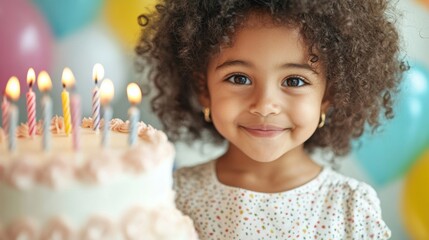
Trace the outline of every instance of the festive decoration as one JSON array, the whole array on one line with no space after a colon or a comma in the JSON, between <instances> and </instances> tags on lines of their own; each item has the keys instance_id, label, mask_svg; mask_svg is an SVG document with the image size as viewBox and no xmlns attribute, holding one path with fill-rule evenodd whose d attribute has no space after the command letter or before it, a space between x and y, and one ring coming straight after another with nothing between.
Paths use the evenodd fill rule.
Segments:
<instances>
[{"instance_id":1,"label":"festive decoration","mask_svg":"<svg viewBox=\"0 0 429 240\"><path fill-rule=\"evenodd\" d=\"M429 143L429 112L427 107L429 102L429 71L421 65L416 64L412 64L410 69L405 75L397 103L394 107L395 118L385 122L385 125L380 128L382 132L378 132L374 135L367 133L362 138L360 148L356 147L355 152L358 160L376 183L382 185L404 174L416 158Z\"/></svg>"},{"instance_id":2,"label":"festive decoration","mask_svg":"<svg viewBox=\"0 0 429 240\"><path fill-rule=\"evenodd\" d=\"M404 218L403 222L408 230L413 239L429 239L429 193L427 190L429 183L429 147L428 150L418 159L416 163L408 173L406 177L403 193L402 213Z\"/></svg>"},{"instance_id":3,"label":"festive decoration","mask_svg":"<svg viewBox=\"0 0 429 240\"><path fill-rule=\"evenodd\" d=\"M83 26L88 23L95 18L98 14L103 1L101 0L57 0L53 1L49 0L32 0L42 12L43 12L52 28L54 33L58 37L63 37L69 34Z\"/></svg>"},{"instance_id":4,"label":"festive decoration","mask_svg":"<svg viewBox=\"0 0 429 240\"><path fill-rule=\"evenodd\" d=\"M21 80L20 85L23 86L23 91L27 91L27 85L25 81L28 68L32 67L37 71L49 68L51 64L53 39L49 27L35 7L26 0L0 0L0 29L1 33L0 56L0 93L3 93L7 81L11 76L15 75Z\"/></svg>"},{"instance_id":5,"label":"festive decoration","mask_svg":"<svg viewBox=\"0 0 429 240\"><path fill-rule=\"evenodd\" d=\"M122 0L107 0L106 3L104 13L107 21L113 29L117 34L117 35L129 49L133 49L137 42L140 34L141 28L138 22L138 17L142 14L146 14L150 13L155 10L155 7L158 1L152 0L147 0L143 1L139 0L127 0L127 4L124 4Z\"/></svg>"}]
</instances>

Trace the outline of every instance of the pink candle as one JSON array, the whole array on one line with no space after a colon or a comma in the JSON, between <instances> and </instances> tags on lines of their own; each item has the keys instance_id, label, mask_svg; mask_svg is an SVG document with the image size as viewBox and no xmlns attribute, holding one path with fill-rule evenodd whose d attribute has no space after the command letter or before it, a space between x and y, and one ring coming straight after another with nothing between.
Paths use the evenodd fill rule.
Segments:
<instances>
[{"instance_id":1,"label":"pink candle","mask_svg":"<svg viewBox=\"0 0 429 240\"><path fill-rule=\"evenodd\" d=\"M81 106L79 94L73 93L70 100L72 124L72 132L73 146L73 150L77 151L80 150L80 132L81 112Z\"/></svg>"},{"instance_id":2,"label":"pink candle","mask_svg":"<svg viewBox=\"0 0 429 240\"><path fill-rule=\"evenodd\" d=\"M1 104L2 114L2 127L4 131L5 135L6 134L10 131L8 131L9 127L9 112L10 104L8 100L7 101L6 93L3 97L2 106Z\"/></svg>"},{"instance_id":3,"label":"pink candle","mask_svg":"<svg viewBox=\"0 0 429 240\"><path fill-rule=\"evenodd\" d=\"M35 135L36 131L36 98L35 94L32 89L33 86L35 82L35 73L33 68L28 69L27 78L27 82L29 86L29 90L26 95L27 112L28 120L28 126L29 136L33 137Z\"/></svg>"}]
</instances>

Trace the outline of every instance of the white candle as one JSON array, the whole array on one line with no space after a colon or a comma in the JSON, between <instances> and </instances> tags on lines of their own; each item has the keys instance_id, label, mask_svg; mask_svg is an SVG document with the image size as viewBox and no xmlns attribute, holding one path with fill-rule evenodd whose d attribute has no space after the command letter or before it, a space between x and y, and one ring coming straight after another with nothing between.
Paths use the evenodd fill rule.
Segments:
<instances>
[{"instance_id":1,"label":"white candle","mask_svg":"<svg viewBox=\"0 0 429 240\"><path fill-rule=\"evenodd\" d=\"M98 63L94 65L93 70L93 78L95 85L95 86L92 93L92 110L93 126L93 130L97 132L99 131L100 121L100 96L98 86L98 82L103 79L104 75L104 69L102 65Z\"/></svg>"},{"instance_id":2,"label":"white candle","mask_svg":"<svg viewBox=\"0 0 429 240\"><path fill-rule=\"evenodd\" d=\"M50 122L52 114L52 102L49 93L52 87L52 83L50 77L47 72L43 71L39 73L37 82L39 90L43 93L43 96L41 102L43 117L43 137L42 146L44 151L46 151L50 150L51 146L51 145Z\"/></svg>"},{"instance_id":3,"label":"white candle","mask_svg":"<svg viewBox=\"0 0 429 240\"><path fill-rule=\"evenodd\" d=\"M17 125L18 119L19 114L18 109L13 102L17 101L19 99L20 95L20 85L19 81L17 77L13 76L9 80L6 86L6 94L8 98L12 101L9 108L9 134L8 138L9 142L9 151L14 151L16 148L16 133L15 133Z\"/></svg>"},{"instance_id":4,"label":"white candle","mask_svg":"<svg viewBox=\"0 0 429 240\"><path fill-rule=\"evenodd\" d=\"M112 110L109 104L111 100L114 96L114 89L113 82L109 79L105 79L101 85L100 88L101 103L103 107L104 113L103 118L104 116L104 125L102 135L102 139L101 143L102 147L106 147L109 145L110 125L110 121L112 117Z\"/></svg>"},{"instance_id":5,"label":"white candle","mask_svg":"<svg viewBox=\"0 0 429 240\"><path fill-rule=\"evenodd\" d=\"M140 113L136 106L138 104L141 102L142 95L139 86L135 83L129 83L127 87L127 91L128 99L131 105L131 106L128 112L129 118L129 136L128 143L129 141L129 146L131 146L135 145L137 137L137 125L140 117Z\"/></svg>"}]
</instances>

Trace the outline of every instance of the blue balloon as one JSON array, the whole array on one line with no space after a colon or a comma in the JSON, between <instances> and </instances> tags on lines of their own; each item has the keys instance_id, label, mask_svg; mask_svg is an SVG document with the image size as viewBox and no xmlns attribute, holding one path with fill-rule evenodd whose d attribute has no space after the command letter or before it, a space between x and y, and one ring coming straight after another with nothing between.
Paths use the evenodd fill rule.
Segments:
<instances>
[{"instance_id":1,"label":"blue balloon","mask_svg":"<svg viewBox=\"0 0 429 240\"><path fill-rule=\"evenodd\" d=\"M78 29L88 23L96 17L99 14L103 0L32 0L42 12L48 21L56 37L60 38L65 36L73 31Z\"/></svg>"},{"instance_id":2,"label":"blue balloon","mask_svg":"<svg viewBox=\"0 0 429 240\"><path fill-rule=\"evenodd\" d=\"M394 109L395 117L391 120L386 120L380 131L374 134L366 132L358 143L354 145L354 152L358 161L376 184L382 185L400 176L407 171L417 158L429 144L429 70L418 64L411 64L410 69L405 75L404 81L401 83L400 90Z\"/></svg>"}]
</instances>

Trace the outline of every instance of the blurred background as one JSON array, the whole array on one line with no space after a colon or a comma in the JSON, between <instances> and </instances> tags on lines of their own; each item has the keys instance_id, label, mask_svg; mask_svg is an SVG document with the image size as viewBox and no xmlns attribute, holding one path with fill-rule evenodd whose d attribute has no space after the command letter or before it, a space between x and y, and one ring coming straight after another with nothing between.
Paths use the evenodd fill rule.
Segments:
<instances>
[{"instance_id":1,"label":"blurred background","mask_svg":"<svg viewBox=\"0 0 429 240\"><path fill-rule=\"evenodd\" d=\"M81 95L83 116L90 116L91 108L91 92L95 85L91 75L94 63L101 63L105 70L105 76L113 81L115 88L115 96L112 102L115 117L126 119L129 105L125 90L128 83L135 82L141 84L145 82L145 75L135 71L134 62L135 56L133 49L140 31L137 21L137 16L152 10L156 2L151 0L0 0L0 95L2 99L7 80L13 75L19 78L21 85L21 96L18 102L21 122L26 122L25 94L28 90L26 78L28 68L33 67L37 73L44 69L50 74L53 84L53 88L50 94L54 101L54 114L62 115L60 95L62 89L61 76L64 67L70 67L76 78L76 91ZM406 74L396 106L396 118L388 122L374 135L367 133L360 140L355 142L353 152L341 161L340 172L366 182L373 186L379 194L384 218L394 234L392 239L429 239L429 45L429 0L399 0L396 4L402 15L397 24L402 36L404 56L411 65L410 71ZM209 160L222 153L223 148L197 142L191 146L180 143L176 143L177 151L176 167L192 165ZM150 110L149 96L143 96L141 120L161 129L159 121ZM326 157L322 154L315 154L315 158L323 162ZM37 88L33 88L39 100L41 96ZM40 105L36 115L41 116Z\"/></svg>"}]
</instances>

